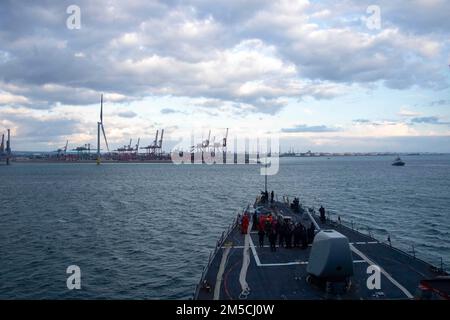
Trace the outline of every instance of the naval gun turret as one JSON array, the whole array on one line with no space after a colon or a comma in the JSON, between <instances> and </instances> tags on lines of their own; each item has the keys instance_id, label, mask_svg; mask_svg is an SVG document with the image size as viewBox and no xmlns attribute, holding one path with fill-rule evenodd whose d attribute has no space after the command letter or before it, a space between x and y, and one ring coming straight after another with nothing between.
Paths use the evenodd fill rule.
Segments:
<instances>
[{"instance_id":1,"label":"naval gun turret","mask_svg":"<svg viewBox=\"0 0 450 320\"><path fill-rule=\"evenodd\" d=\"M350 283L350 277L354 275L353 264L353 260L349 242L347 237L334 230L322 230L315 235L307 267L307 271L309 275L309 281L321 285L325 285L328 291L330 286L335 287L339 283L345 284L343 290L348 290Z\"/></svg>"}]
</instances>

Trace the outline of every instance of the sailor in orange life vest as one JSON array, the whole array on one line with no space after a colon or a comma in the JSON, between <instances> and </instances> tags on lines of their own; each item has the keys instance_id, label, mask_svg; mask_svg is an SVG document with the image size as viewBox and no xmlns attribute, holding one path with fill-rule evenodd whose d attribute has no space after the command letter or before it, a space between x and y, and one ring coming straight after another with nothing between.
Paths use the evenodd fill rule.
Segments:
<instances>
[{"instance_id":1,"label":"sailor in orange life vest","mask_svg":"<svg viewBox=\"0 0 450 320\"><path fill-rule=\"evenodd\" d=\"M249 223L249 217L247 213L245 213L242 219L242 228L241 230L242 234L247 234L247 231Z\"/></svg>"}]
</instances>

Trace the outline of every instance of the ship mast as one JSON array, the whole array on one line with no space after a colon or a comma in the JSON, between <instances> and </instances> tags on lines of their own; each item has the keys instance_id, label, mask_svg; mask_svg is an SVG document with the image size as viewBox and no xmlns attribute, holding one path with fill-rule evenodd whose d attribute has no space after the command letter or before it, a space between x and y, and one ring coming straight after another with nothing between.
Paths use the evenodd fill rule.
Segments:
<instances>
[{"instance_id":1,"label":"ship mast","mask_svg":"<svg viewBox=\"0 0 450 320\"><path fill-rule=\"evenodd\" d=\"M267 194L267 160L265 163L265 191Z\"/></svg>"}]
</instances>

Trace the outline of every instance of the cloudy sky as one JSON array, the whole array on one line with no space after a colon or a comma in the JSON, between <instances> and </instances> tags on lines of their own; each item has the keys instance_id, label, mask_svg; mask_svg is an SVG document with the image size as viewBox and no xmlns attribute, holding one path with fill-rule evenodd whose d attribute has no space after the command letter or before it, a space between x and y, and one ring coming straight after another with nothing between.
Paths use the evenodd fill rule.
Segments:
<instances>
[{"instance_id":1,"label":"cloudy sky","mask_svg":"<svg viewBox=\"0 0 450 320\"><path fill-rule=\"evenodd\" d=\"M278 135L283 149L323 151L450 151L450 0L377 1L345 0L338 1L274 0L224 0L158 1L142 0L0 1L0 131L12 128L14 150L53 150L64 145L67 138L71 147L88 143L95 145L100 96L104 92L104 117L106 133L113 148L140 137L144 144L150 143L157 128L165 128L169 146L194 132L201 137L211 128L218 141L229 126L231 135ZM70 5L77 5L81 12L79 29L67 28L75 21L67 10ZM376 12L367 9L371 4L379 7L381 20L377 20Z\"/></svg>"}]
</instances>

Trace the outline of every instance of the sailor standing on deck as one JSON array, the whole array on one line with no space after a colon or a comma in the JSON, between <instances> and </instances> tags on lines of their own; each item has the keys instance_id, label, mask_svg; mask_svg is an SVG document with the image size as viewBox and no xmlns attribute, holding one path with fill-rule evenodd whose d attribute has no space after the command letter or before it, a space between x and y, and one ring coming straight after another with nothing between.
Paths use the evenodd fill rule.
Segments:
<instances>
[{"instance_id":1,"label":"sailor standing on deck","mask_svg":"<svg viewBox=\"0 0 450 320\"><path fill-rule=\"evenodd\" d=\"M265 222L265 217L262 215L260 215L258 219L259 219L259 220L258 224L260 228L264 230Z\"/></svg>"},{"instance_id":2,"label":"sailor standing on deck","mask_svg":"<svg viewBox=\"0 0 450 320\"><path fill-rule=\"evenodd\" d=\"M247 234L247 231L249 223L249 217L247 213L245 213L242 219L242 228L241 230L242 234Z\"/></svg>"},{"instance_id":3,"label":"sailor standing on deck","mask_svg":"<svg viewBox=\"0 0 450 320\"><path fill-rule=\"evenodd\" d=\"M272 231L272 217L270 213L266 218L265 220L264 229L267 235L268 234L269 236L271 229Z\"/></svg>"},{"instance_id":4,"label":"sailor standing on deck","mask_svg":"<svg viewBox=\"0 0 450 320\"><path fill-rule=\"evenodd\" d=\"M252 225L252 229L255 229L253 230L257 229L258 225L258 219L256 211L255 211L253 215L252 220L253 224Z\"/></svg>"},{"instance_id":5,"label":"sailor standing on deck","mask_svg":"<svg viewBox=\"0 0 450 320\"><path fill-rule=\"evenodd\" d=\"M286 248L288 248L288 249L292 248L292 230L293 230L291 222L289 222L286 226L285 232L285 236Z\"/></svg>"},{"instance_id":6,"label":"sailor standing on deck","mask_svg":"<svg viewBox=\"0 0 450 320\"><path fill-rule=\"evenodd\" d=\"M315 226L312 222L310 225L310 226L307 231L308 235L308 243L312 243L314 239L315 235Z\"/></svg>"},{"instance_id":7,"label":"sailor standing on deck","mask_svg":"<svg viewBox=\"0 0 450 320\"><path fill-rule=\"evenodd\" d=\"M269 237L270 247L271 251L274 252L276 251L276 241L277 235L275 230L273 229L272 229L269 234L268 237Z\"/></svg>"},{"instance_id":8,"label":"sailor standing on deck","mask_svg":"<svg viewBox=\"0 0 450 320\"><path fill-rule=\"evenodd\" d=\"M283 222L281 218L277 225L277 231L279 239L279 247L283 247L284 245L284 227L285 225L284 220Z\"/></svg>"},{"instance_id":9,"label":"sailor standing on deck","mask_svg":"<svg viewBox=\"0 0 450 320\"><path fill-rule=\"evenodd\" d=\"M326 221L325 210L323 206L321 204L320 210L319 208L320 218L321 223L325 223Z\"/></svg>"},{"instance_id":10,"label":"sailor standing on deck","mask_svg":"<svg viewBox=\"0 0 450 320\"><path fill-rule=\"evenodd\" d=\"M272 230L273 228L276 232L278 228L278 220L276 219L272 219L271 224Z\"/></svg>"},{"instance_id":11,"label":"sailor standing on deck","mask_svg":"<svg viewBox=\"0 0 450 320\"><path fill-rule=\"evenodd\" d=\"M302 225L301 224L301 228L300 231L301 229L300 237L302 245L301 247L302 249L306 249L308 246L307 235L305 227Z\"/></svg>"},{"instance_id":12,"label":"sailor standing on deck","mask_svg":"<svg viewBox=\"0 0 450 320\"><path fill-rule=\"evenodd\" d=\"M264 246L264 241L265 233L263 228L259 228L258 234L259 240L259 244L261 248Z\"/></svg>"},{"instance_id":13,"label":"sailor standing on deck","mask_svg":"<svg viewBox=\"0 0 450 320\"><path fill-rule=\"evenodd\" d=\"M294 247L298 247L300 246L301 234L301 224L299 223L298 222L295 226L293 233L294 239L294 244L293 242Z\"/></svg>"}]
</instances>

